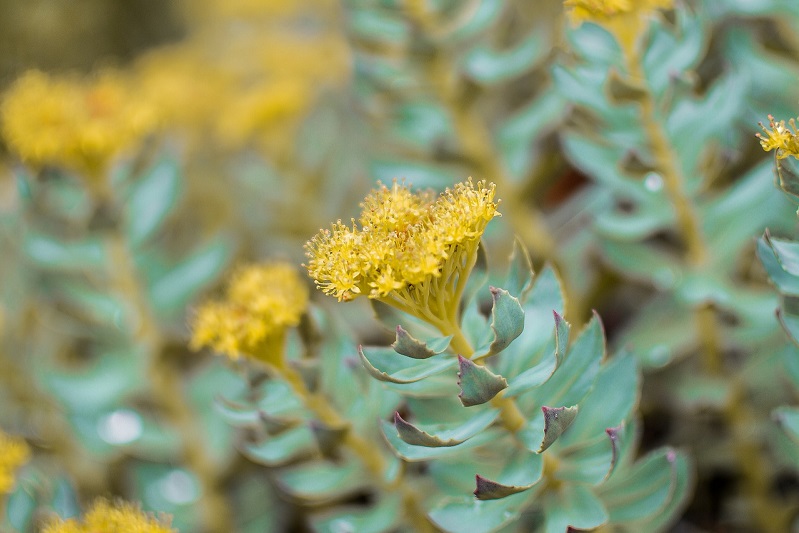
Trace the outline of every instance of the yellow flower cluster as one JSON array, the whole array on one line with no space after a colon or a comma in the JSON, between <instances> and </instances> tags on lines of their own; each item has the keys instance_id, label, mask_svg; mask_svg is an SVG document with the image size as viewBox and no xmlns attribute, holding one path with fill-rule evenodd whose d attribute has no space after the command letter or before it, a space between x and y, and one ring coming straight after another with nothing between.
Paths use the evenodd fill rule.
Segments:
<instances>
[{"instance_id":1,"label":"yellow flower cluster","mask_svg":"<svg viewBox=\"0 0 799 533\"><path fill-rule=\"evenodd\" d=\"M342 33L329 23L335 19L335 4L329 1L281 0L266 2L254 0L203 0L181 4L193 26L186 41L154 50L140 59L134 67L143 98L154 103L169 127L180 129L197 141L199 131L207 140L230 150L251 144L272 154L284 153L293 143L292 131L312 106L317 96L327 88L340 84L350 74L349 53Z\"/></svg>"},{"instance_id":2,"label":"yellow flower cluster","mask_svg":"<svg viewBox=\"0 0 799 533\"><path fill-rule=\"evenodd\" d=\"M8 493L12 491L15 483L15 471L28 460L30 456L30 449L23 439L7 435L0 431L0 495Z\"/></svg>"},{"instance_id":3,"label":"yellow flower cluster","mask_svg":"<svg viewBox=\"0 0 799 533\"><path fill-rule=\"evenodd\" d=\"M390 187L382 184L363 201L359 229L354 222L351 228L339 221L329 230L322 230L306 244L307 270L318 287L341 300L351 300L360 295L384 301L417 316L424 315L433 322L450 318L468 274L474 264L478 243L488 222L498 215L494 184L479 182L475 186L471 180L447 190L436 199L427 192L413 193L408 187L395 181Z\"/></svg>"},{"instance_id":4,"label":"yellow flower cluster","mask_svg":"<svg viewBox=\"0 0 799 533\"><path fill-rule=\"evenodd\" d=\"M178 530L172 529L168 519L157 519L151 515L141 511L139 507L131 503L121 502L113 504L99 498L85 514L82 521L72 519L64 520L57 518L49 522L43 529L43 533L174 533Z\"/></svg>"},{"instance_id":5,"label":"yellow flower cluster","mask_svg":"<svg viewBox=\"0 0 799 533\"><path fill-rule=\"evenodd\" d=\"M228 286L224 300L206 303L198 309L193 321L191 345L193 349L208 347L235 360L243 356L253 357L275 365L282 364L282 347L286 328L297 325L308 304L308 291L293 266L283 263L269 263L261 265L253 265L242 268L234 274Z\"/></svg>"},{"instance_id":6,"label":"yellow flower cluster","mask_svg":"<svg viewBox=\"0 0 799 533\"><path fill-rule=\"evenodd\" d=\"M648 13L657 9L667 9L673 6L673 0L565 0L564 6L568 8L568 13L574 23L585 21L594 21L600 23L606 22L615 17L630 14Z\"/></svg>"},{"instance_id":7,"label":"yellow flower cluster","mask_svg":"<svg viewBox=\"0 0 799 533\"><path fill-rule=\"evenodd\" d=\"M786 125L785 120L775 121L773 116L769 115L769 129L761 123L759 124L765 135L759 133L755 135L760 139L760 144L765 151L769 151L776 150L776 158L783 159L792 156L799 159L799 134L797 132L795 119L789 119L790 130Z\"/></svg>"},{"instance_id":8,"label":"yellow flower cluster","mask_svg":"<svg viewBox=\"0 0 799 533\"><path fill-rule=\"evenodd\" d=\"M5 95L0 106L0 119L2 123L2 132L10 148L26 162L35 166L52 164L62 165L96 179L113 159L125 150L131 148L144 137L154 131L157 121L154 109L136 98L128 80L119 72L106 71L89 80L72 77L53 77L38 71L29 71L15 82Z\"/></svg>"}]
</instances>

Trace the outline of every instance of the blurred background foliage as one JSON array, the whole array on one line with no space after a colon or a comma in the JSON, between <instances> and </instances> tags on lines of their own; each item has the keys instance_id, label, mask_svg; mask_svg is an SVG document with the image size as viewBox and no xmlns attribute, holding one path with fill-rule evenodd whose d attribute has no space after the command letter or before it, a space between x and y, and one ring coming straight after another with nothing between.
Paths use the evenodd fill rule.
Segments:
<instances>
[{"instance_id":1,"label":"blurred background foliage","mask_svg":"<svg viewBox=\"0 0 799 533\"><path fill-rule=\"evenodd\" d=\"M629 350L642 371L639 457L666 443L688 453L693 461L691 499L674 509L673 527L687 531L787 531L795 522L799 484L796 444L797 359L795 286L773 267L796 228L794 203L774 187L774 162L756 146L756 124L769 114L788 119L799 109L799 4L791 0L692 0L653 16L634 50L596 24L573 24L560 1L482 0L206 0L117 2L0 1L0 120L0 240L0 428L25 439L33 452L5 503L6 526L29 532L49 513L73 517L96 496L116 495L171 514L180 531L341 531L329 522L312 520L300 500L286 497L279 472L239 453L252 439L247 424L238 430L214 399L245 395L249 385L231 364L187 350L187 320L200 299L220 292L226 274L240 262L277 258L302 263L302 244L322 226L357 215L359 202L377 180L405 179L417 187L441 190L469 176L496 182L501 214L484 237L492 262L509 254L516 233L530 251L537 272L547 263L559 272L565 296L565 317L576 327L588 322L593 308L603 317L610 351ZM387 340L363 301L334 308L350 323L358 343ZM351 341L344 341L335 361L358 361ZM773 315L779 305L793 344ZM772 238L756 241L768 227Z\"/></svg>"}]
</instances>

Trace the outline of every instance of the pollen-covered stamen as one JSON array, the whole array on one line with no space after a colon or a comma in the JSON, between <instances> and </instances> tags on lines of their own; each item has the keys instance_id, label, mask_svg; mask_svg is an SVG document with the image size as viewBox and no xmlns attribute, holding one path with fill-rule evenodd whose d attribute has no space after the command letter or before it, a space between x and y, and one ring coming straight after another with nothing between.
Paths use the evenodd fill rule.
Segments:
<instances>
[{"instance_id":1,"label":"pollen-covered stamen","mask_svg":"<svg viewBox=\"0 0 799 533\"><path fill-rule=\"evenodd\" d=\"M761 121L759 125L764 134L756 133L762 148L766 151L771 151L776 150L776 155L779 160L791 156L799 158L799 134L797 132L795 119L790 119L787 126L784 120L776 121L772 115L768 115L769 125L767 128Z\"/></svg>"}]
</instances>

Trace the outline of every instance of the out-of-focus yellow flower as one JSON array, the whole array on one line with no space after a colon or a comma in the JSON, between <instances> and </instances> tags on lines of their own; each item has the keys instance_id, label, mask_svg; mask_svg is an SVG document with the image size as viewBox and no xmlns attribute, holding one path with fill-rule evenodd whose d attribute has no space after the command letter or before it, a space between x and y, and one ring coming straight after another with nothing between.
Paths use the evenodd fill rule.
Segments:
<instances>
[{"instance_id":1,"label":"out-of-focus yellow flower","mask_svg":"<svg viewBox=\"0 0 799 533\"><path fill-rule=\"evenodd\" d=\"M120 72L106 71L90 79L82 79L75 77L53 77L38 71L29 71L16 81L4 96L0 109L3 134L9 146L26 162L35 166L48 165L61 165L82 173L91 178L98 178L114 158L124 151L133 147L156 128L157 122L153 108L137 98L127 79Z\"/></svg>"},{"instance_id":2,"label":"out-of-focus yellow flower","mask_svg":"<svg viewBox=\"0 0 799 533\"><path fill-rule=\"evenodd\" d=\"M7 435L0 431L0 495L8 493L12 491L15 483L15 471L22 465L27 462L30 457L30 450L26 442L20 438Z\"/></svg>"},{"instance_id":3,"label":"out-of-focus yellow flower","mask_svg":"<svg viewBox=\"0 0 799 533\"><path fill-rule=\"evenodd\" d=\"M758 133L756 135L759 139L762 147L766 152L776 150L776 158L783 159L792 156L799 159L799 133L797 133L796 124L794 118L787 121L791 128L787 128L785 120L775 121L773 116L769 115L769 128L760 123L759 124L765 135Z\"/></svg>"},{"instance_id":4,"label":"out-of-focus yellow flower","mask_svg":"<svg viewBox=\"0 0 799 533\"><path fill-rule=\"evenodd\" d=\"M282 365L282 350L286 329L299 324L301 316L307 307L308 291L293 266L283 263L269 263L261 265L253 265L242 268L232 276L224 300L206 303L199 308L193 320L191 346L196 349L206 346L235 360L243 356L253 357L277 366Z\"/></svg>"},{"instance_id":5,"label":"out-of-focus yellow flower","mask_svg":"<svg viewBox=\"0 0 799 533\"><path fill-rule=\"evenodd\" d=\"M342 31L329 22L335 18L336 3L328 1L281 0L273 2L250 0L204 0L184 3L187 18L195 24L186 40L177 44L152 51L137 62L135 69L143 95L159 109L168 128L180 128L194 140L199 137L228 149L254 146L271 155L282 153L292 145L296 128L323 92L342 83L350 74L349 51Z\"/></svg>"},{"instance_id":6,"label":"out-of-focus yellow flower","mask_svg":"<svg viewBox=\"0 0 799 533\"><path fill-rule=\"evenodd\" d=\"M49 522L43 529L43 533L174 533L178 530L171 528L169 517L156 518L150 514L145 513L136 505L124 502L119 502L114 504L99 498L85 514L82 520L72 519L64 520L57 518Z\"/></svg>"},{"instance_id":7,"label":"out-of-focus yellow flower","mask_svg":"<svg viewBox=\"0 0 799 533\"><path fill-rule=\"evenodd\" d=\"M413 193L408 187L395 181L390 188L382 184L363 201L359 229L355 223L350 227L338 222L329 230L322 230L306 244L307 270L321 290L342 300L351 300L361 295L382 301L427 321L443 330L454 324L461 294L469 274L476 261L479 242L487 223L498 214L494 183L477 182L476 187L471 180L447 190L436 199L427 192Z\"/></svg>"},{"instance_id":8,"label":"out-of-focus yellow flower","mask_svg":"<svg viewBox=\"0 0 799 533\"><path fill-rule=\"evenodd\" d=\"M577 25L587 21L594 22L606 28L614 34L624 49L629 51L634 44L637 37L646 27L646 18L658 9L669 9L673 7L673 0L565 0L564 5L567 9L567 13L573 24Z\"/></svg>"}]
</instances>

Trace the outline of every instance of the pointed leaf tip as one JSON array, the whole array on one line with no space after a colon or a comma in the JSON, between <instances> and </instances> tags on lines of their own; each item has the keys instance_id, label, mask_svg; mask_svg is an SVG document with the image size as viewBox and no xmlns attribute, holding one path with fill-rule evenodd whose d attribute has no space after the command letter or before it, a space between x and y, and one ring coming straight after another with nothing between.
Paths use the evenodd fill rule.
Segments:
<instances>
[{"instance_id":1,"label":"pointed leaf tip","mask_svg":"<svg viewBox=\"0 0 799 533\"><path fill-rule=\"evenodd\" d=\"M500 375L494 373L484 366L479 365L468 359L458 355L459 370L458 377L458 384L461 390L459 397L463 405L467 407L483 404L491 400L501 391L508 387L508 381Z\"/></svg>"},{"instance_id":2,"label":"pointed leaf tip","mask_svg":"<svg viewBox=\"0 0 799 533\"><path fill-rule=\"evenodd\" d=\"M578 413L578 406L566 407L564 406L555 408L544 406L542 408L544 415L544 437L537 453L541 453L551 446L564 431L572 424Z\"/></svg>"},{"instance_id":3,"label":"pointed leaf tip","mask_svg":"<svg viewBox=\"0 0 799 533\"><path fill-rule=\"evenodd\" d=\"M396 340L391 346L397 353L414 359L426 359L444 351L448 346L452 336L434 339L426 343L416 339L406 330L400 324L396 328Z\"/></svg>"},{"instance_id":4,"label":"pointed leaf tip","mask_svg":"<svg viewBox=\"0 0 799 533\"><path fill-rule=\"evenodd\" d=\"M505 485L488 479L478 474L475 476L476 484L476 488L473 493L477 500L494 500L504 498L508 496L522 492L530 489L534 484L521 486L511 485Z\"/></svg>"},{"instance_id":5,"label":"pointed leaf tip","mask_svg":"<svg viewBox=\"0 0 799 533\"><path fill-rule=\"evenodd\" d=\"M494 337L487 349L482 348L476 358L486 357L498 354L508 346L524 331L524 311L518 299L510 294L507 290L494 287L489 287L493 300L491 329Z\"/></svg>"}]
</instances>

